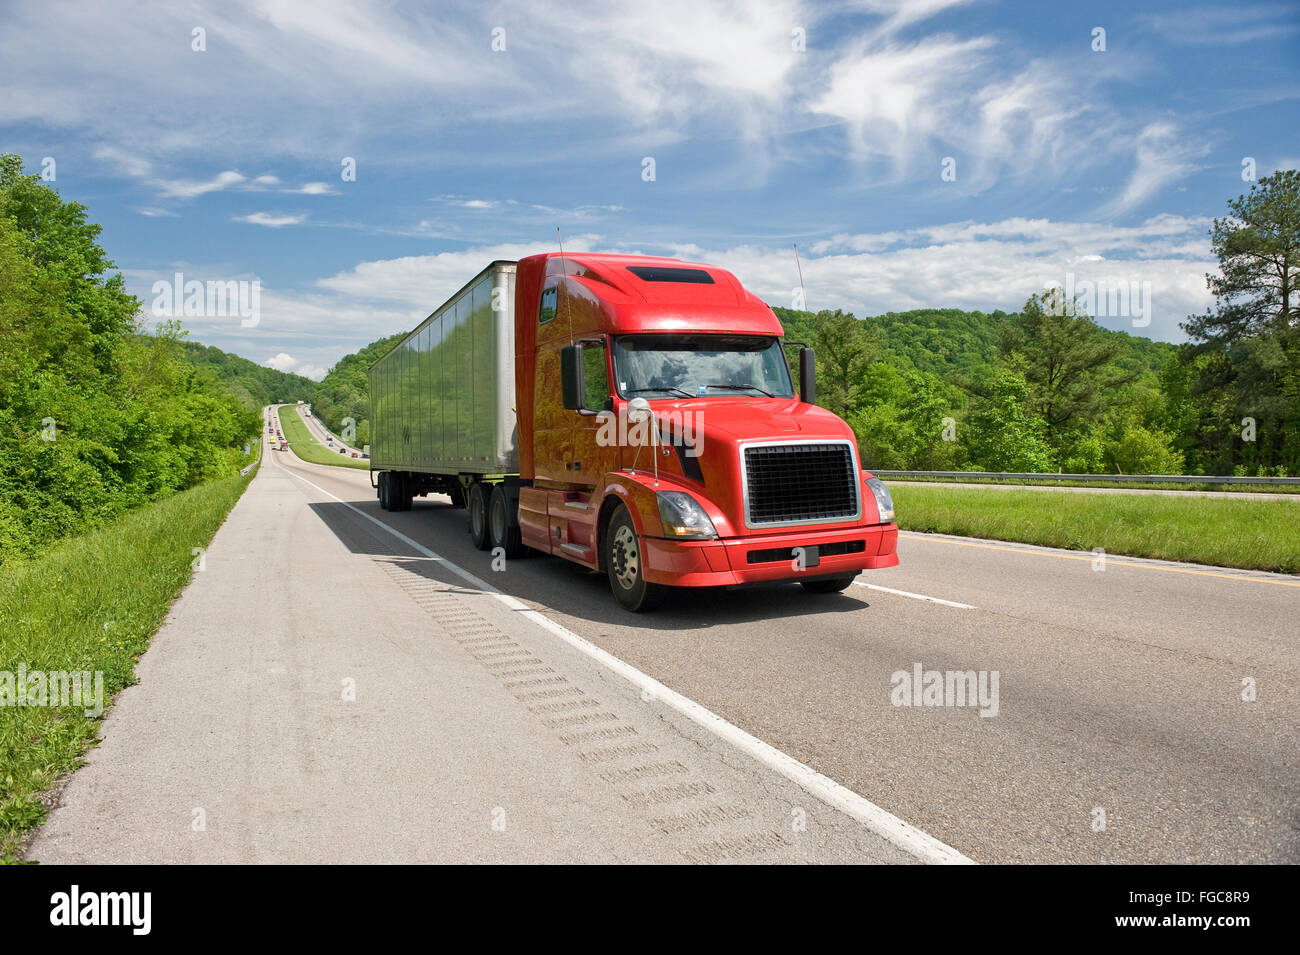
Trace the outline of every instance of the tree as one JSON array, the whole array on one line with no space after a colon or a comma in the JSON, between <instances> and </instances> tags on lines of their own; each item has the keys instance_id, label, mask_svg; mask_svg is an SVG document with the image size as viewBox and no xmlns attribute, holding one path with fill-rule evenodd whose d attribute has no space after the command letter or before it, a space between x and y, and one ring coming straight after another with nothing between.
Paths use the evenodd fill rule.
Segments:
<instances>
[{"instance_id":1,"label":"tree","mask_svg":"<svg viewBox=\"0 0 1300 955\"><path fill-rule=\"evenodd\" d=\"M811 323L813 345L816 355L818 374L818 404L844 417L857 408L867 368L873 362L879 359L881 348L878 335L868 330L864 321L838 310L819 312Z\"/></svg>"},{"instance_id":2,"label":"tree","mask_svg":"<svg viewBox=\"0 0 1300 955\"><path fill-rule=\"evenodd\" d=\"M1058 451L1066 444L1070 431L1085 430L1097 421L1112 391L1135 377L1113 366L1124 347L1121 339L1107 334L1057 287L1030 297L1020 315L1003 324L998 352L1007 366L1024 377L1028 387L1028 402L1045 424L1045 437Z\"/></svg>"},{"instance_id":3,"label":"tree","mask_svg":"<svg viewBox=\"0 0 1300 955\"><path fill-rule=\"evenodd\" d=\"M1209 234L1221 275L1206 274L1207 287L1215 298L1213 309L1189 318L1182 326L1196 345L1193 356L1208 355L1193 392L1209 401L1223 404L1225 413L1213 424L1237 461L1254 459L1264 466L1300 467L1300 309L1296 308L1300 282L1300 172L1288 169L1260 179L1248 193L1228 202L1230 216L1215 219ZM1255 443L1232 439L1247 417L1255 422Z\"/></svg>"},{"instance_id":4,"label":"tree","mask_svg":"<svg viewBox=\"0 0 1300 955\"><path fill-rule=\"evenodd\" d=\"M1029 389L1025 380L1008 371L1001 371L986 385L972 412L957 431L968 469L1013 472L1048 472L1054 470L1052 450L1044 440L1045 424L1030 408Z\"/></svg>"}]
</instances>

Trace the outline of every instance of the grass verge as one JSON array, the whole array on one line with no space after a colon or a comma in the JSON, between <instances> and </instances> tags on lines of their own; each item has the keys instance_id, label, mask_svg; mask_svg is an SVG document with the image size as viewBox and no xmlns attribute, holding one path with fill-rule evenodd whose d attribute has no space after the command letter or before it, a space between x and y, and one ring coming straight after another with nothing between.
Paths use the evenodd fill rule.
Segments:
<instances>
[{"instance_id":1,"label":"grass verge","mask_svg":"<svg viewBox=\"0 0 1300 955\"><path fill-rule=\"evenodd\" d=\"M1008 485L1036 487L1093 488L1135 490L1167 490L1223 492L1241 492L1258 494L1300 495L1300 485L1270 485L1248 484L1146 482L1091 481L1069 482L1053 482L1049 480L1038 480L983 478L954 478L938 477L916 478L884 477L885 481L891 485L898 483Z\"/></svg>"},{"instance_id":2,"label":"grass verge","mask_svg":"<svg viewBox=\"0 0 1300 955\"><path fill-rule=\"evenodd\" d=\"M1274 502L1235 498L1177 497L1150 495L1097 495L1044 491L1028 495L1016 490L933 487L890 482L900 526L904 530L1013 541L1085 551L1100 547L1109 553L1285 573L1300 573L1300 511Z\"/></svg>"},{"instance_id":3,"label":"grass verge","mask_svg":"<svg viewBox=\"0 0 1300 955\"><path fill-rule=\"evenodd\" d=\"M31 561L5 566L0 573L0 680L4 673L69 671L101 673L104 705L121 689L135 681L134 666L180 591L191 578L195 547L206 547L256 471L247 476L226 478L201 485L130 513L112 525L65 542ZM22 837L45 818L45 807L40 797L62 774L79 766L86 750L95 744L100 718L86 715L84 706L0 705L0 861L16 862Z\"/></svg>"},{"instance_id":4,"label":"grass verge","mask_svg":"<svg viewBox=\"0 0 1300 955\"><path fill-rule=\"evenodd\" d=\"M290 450L303 460L311 463L369 469L369 460L355 459L322 445L309 431L292 405L284 405L279 408L279 416L283 433L290 443Z\"/></svg>"}]
</instances>

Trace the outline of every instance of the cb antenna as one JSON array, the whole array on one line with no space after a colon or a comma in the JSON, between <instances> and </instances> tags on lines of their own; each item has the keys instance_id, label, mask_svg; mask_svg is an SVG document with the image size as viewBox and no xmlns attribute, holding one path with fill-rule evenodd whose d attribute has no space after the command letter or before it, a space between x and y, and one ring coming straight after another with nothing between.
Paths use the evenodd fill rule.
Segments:
<instances>
[{"instance_id":1,"label":"cb antenna","mask_svg":"<svg viewBox=\"0 0 1300 955\"><path fill-rule=\"evenodd\" d=\"M806 298L800 260L798 252L797 243L793 243L794 251L799 278L800 286L802 310L807 311L808 309Z\"/></svg>"},{"instance_id":2,"label":"cb antenna","mask_svg":"<svg viewBox=\"0 0 1300 955\"><path fill-rule=\"evenodd\" d=\"M565 260L562 242L561 228L557 226L557 242L559 247L562 269L562 276L567 280L567 264ZM571 346L574 340L571 309L568 314ZM557 311L559 305L558 292L557 294Z\"/></svg>"}]
</instances>

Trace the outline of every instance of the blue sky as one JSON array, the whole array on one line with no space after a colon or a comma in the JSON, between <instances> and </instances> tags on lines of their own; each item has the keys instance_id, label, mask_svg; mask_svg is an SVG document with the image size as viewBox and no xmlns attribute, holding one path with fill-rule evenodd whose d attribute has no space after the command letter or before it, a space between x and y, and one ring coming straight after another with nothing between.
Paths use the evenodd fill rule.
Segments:
<instances>
[{"instance_id":1,"label":"blue sky","mask_svg":"<svg viewBox=\"0 0 1300 955\"><path fill-rule=\"evenodd\" d=\"M1208 221L1247 188L1242 163L1250 158L1258 176L1300 163L1300 3L1162 4L955 2L729 2L228 3L73 4L7 2L0 14L0 150L20 153L33 173L53 158L55 186L104 225L103 243L149 312L154 282L180 271L188 281L259 280L262 312L253 328L221 315L188 318L191 338L317 378L339 357L382 335L409 328L491 260L552 248L558 226L567 248L677 255L725 265L772 304L789 305L797 281L791 244L799 243L809 308L841 307L861 315L926 306L1016 310L1033 290L1069 281L1150 288L1150 324L1101 315L1102 325L1179 341L1178 321L1207 306ZM356 181L341 178L343 157L356 159Z\"/></svg>"}]
</instances>

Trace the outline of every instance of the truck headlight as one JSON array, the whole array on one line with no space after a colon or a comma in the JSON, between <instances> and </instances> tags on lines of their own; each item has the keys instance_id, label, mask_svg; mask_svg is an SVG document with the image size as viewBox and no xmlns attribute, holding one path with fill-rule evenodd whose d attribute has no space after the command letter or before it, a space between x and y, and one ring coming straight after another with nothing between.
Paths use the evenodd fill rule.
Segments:
<instances>
[{"instance_id":1,"label":"truck headlight","mask_svg":"<svg viewBox=\"0 0 1300 955\"><path fill-rule=\"evenodd\" d=\"M696 500L688 493L676 491L661 491L656 494L658 508L665 536L669 538L682 539L712 539L717 537L717 533L708 516Z\"/></svg>"},{"instance_id":2,"label":"truck headlight","mask_svg":"<svg viewBox=\"0 0 1300 955\"><path fill-rule=\"evenodd\" d=\"M884 523L893 521L895 517L894 507L891 494L882 481L875 476L866 478L866 483L870 489L875 499L879 514L879 522Z\"/></svg>"}]
</instances>

